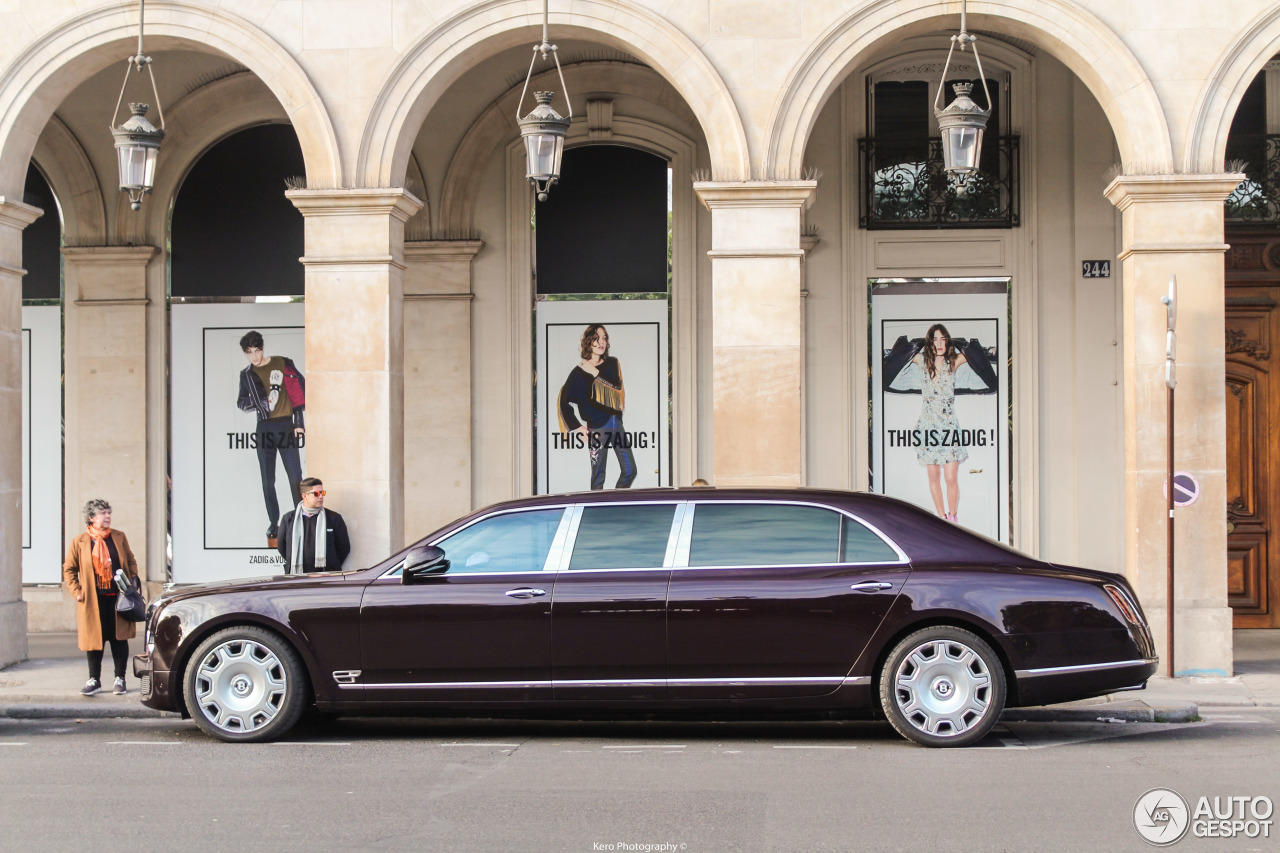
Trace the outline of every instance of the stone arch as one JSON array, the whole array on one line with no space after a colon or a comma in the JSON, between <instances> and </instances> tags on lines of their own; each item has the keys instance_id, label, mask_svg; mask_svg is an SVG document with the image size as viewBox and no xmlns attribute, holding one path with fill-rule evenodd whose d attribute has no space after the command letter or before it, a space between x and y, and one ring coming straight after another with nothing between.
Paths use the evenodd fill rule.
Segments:
<instances>
[{"instance_id":1,"label":"stone arch","mask_svg":"<svg viewBox=\"0 0 1280 853\"><path fill-rule=\"evenodd\" d=\"M1280 50L1280 7L1274 7L1255 18L1221 56L1208 77L1199 95L1188 130L1187 144L1183 160L1184 170L1190 172L1215 173L1223 170L1230 127L1243 95L1255 76Z\"/></svg>"},{"instance_id":2,"label":"stone arch","mask_svg":"<svg viewBox=\"0 0 1280 853\"><path fill-rule=\"evenodd\" d=\"M62 210L64 239L67 246L101 245L106 237L105 205L98 177L80 141L56 115L50 118L36 145L32 157L49 183ZM53 211L45 211L48 216Z\"/></svg>"},{"instance_id":3,"label":"stone arch","mask_svg":"<svg viewBox=\"0 0 1280 853\"><path fill-rule=\"evenodd\" d=\"M1002 33L1036 44L1064 63L1084 82L1101 105L1110 122L1126 168L1155 172L1172 172L1173 156L1167 121L1147 73L1118 35L1098 18L1071 0L992 0L969 12L970 29ZM850 73L868 58L878 55L888 43L944 28L956 28L960 4L951 2L943 15L936 0L875 0L837 22L821 36L790 73L768 127L764 169L768 178L799 179L809 134L824 103Z\"/></svg>"},{"instance_id":4,"label":"stone arch","mask_svg":"<svg viewBox=\"0 0 1280 853\"><path fill-rule=\"evenodd\" d=\"M403 180L416 132L441 94L478 60L502 50L535 41L535 22L541 18L542 3L537 0L490 0L458 13L427 34L395 67L376 98L361 143L354 174L367 186L389 186ZM550 11L550 21L556 36L589 38L638 56L671 83L697 115L706 117L701 127L707 139L713 171L719 178L736 179L749 175L748 147L742 120L724 81L695 43L664 18L621 0L582 0L573 4L572 11Z\"/></svg>"},{"instance_id":5,"label":"stone arch","mask_svg":"<svg viewBox=\"0 0 1280 853\"><path fill-rule=\"evenodd\" d=\"M484 163L518 136L519 131L515 121L516 103L524 86L522 81L495 100L473 123L458 146L456 155L448 166L439 204L439 231L445 235L468 235L474 232L475 206ZM575 91L585 91L574 84L577 77L589 82L589 91L612 92L660 103L673 92L665 80L650 68L631 63L610 61L589 63L565 68L566 83ZM689 123L697 125L697 120L684 102L664 104L677 114L686 113ZM535 86L545 79L549 86L555 70L535 76L530 86Z\"/></svg>"},{"instance_id":6,"label":"stone arch","mask_svg":"<svg viewBox=\"0 0 1280 853\"><path fill-rule=\"evenodd\" d=\"M11 194L21 183L38 138L56 108L82 80L128 55L137 39L137 14L115 4L70 17L26 47L0 77L0 194ZM289 52L263 31L233 14L180 0L159 0L148 7L146 25L149 46L152 50L206 48L227 56L251 70L272 91L297 131L306 163L309 184L336 187L342 178L338 141L333 125L313 84Z\"/></svg>"}]
</instances>

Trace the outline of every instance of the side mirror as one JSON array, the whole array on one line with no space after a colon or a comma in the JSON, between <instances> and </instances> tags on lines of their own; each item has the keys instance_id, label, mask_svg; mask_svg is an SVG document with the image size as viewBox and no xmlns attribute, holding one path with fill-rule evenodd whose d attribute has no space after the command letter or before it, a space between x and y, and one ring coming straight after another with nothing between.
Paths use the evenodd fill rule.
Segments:
<instances>
[{"instance_id":1,"label":"side mirror","mask_svg":"<svg viewBox=\"0 0 1280 853\"><path fill-rule=\"evenodd\" d=\"M446 559L444 550L436 546L430 545L419 545L410 550L407 555L402 573L402 584L410 584L420 582L427 576L444 573L450 568L450 561Z\"/></svg>"}]
</instances>

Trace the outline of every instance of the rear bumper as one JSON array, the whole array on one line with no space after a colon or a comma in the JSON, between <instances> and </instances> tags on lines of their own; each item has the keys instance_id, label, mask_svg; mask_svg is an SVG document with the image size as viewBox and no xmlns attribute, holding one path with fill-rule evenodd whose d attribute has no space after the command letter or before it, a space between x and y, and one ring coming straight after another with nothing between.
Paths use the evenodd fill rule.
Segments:
<instances>
[{"instance_id":1,"label":"rear bumper","mask_svg":"<svg viewBox=\"0 0 1280 853\"><path fill-rule=\"evenodd\" d=\"M1141 689L1158 668L1158 657L1068 666L1020 670L1016 671L1018 706L1051 704L1078 700L1125 690Z\"/></svg>"}]
</instances>

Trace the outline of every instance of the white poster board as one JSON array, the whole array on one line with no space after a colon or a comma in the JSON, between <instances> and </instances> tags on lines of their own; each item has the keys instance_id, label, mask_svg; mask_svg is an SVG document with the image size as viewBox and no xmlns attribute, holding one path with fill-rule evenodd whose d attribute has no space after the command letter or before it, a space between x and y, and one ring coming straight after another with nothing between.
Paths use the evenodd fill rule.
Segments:
<instances>
[{"instance_id":1,"label":"white poster board","mask_svg":"<svg viewBox=\"0 0 1280 853\"><path fill-rule=\"evenodd\" d=\"M61 308L56 305L35 305L22 307L21 355L22 421L22 583L27 584L55 584L61 582L62 544L62 449Z\"/></svg>"},{"instance_id":2,"label":"white poster board","mask_svg":"<svg viewBox=\"0 0 1280 853\"><path fill-rule=\"evenodd\" d=\"M939 515L954 513L958 524L995 539L1011 543L1011 501L1008 318L1010 293L1008 278L967 280L937 279L903 280L872 280L870 288L871 333L870 337L872 490L908 501ZM931 373L926 368L925 339L932 329L935 339L951 337L955 357L944 356Z\"/></svg>"},{"instance_id":3,"label":"white poster board","mask_svg":"<svg viewBox=\"0 0 1280 853\"><path fill-rule=\"evenodd\" d=\"M665 297L656 299L592 300L539 300L536 311L537 357L537 493L544 494L589 490L595 482L599 488L644 488L670 485L670 401L668 385L668 303ZM603 325L609 341L608 355L614 363L599 372L610 384L604 390L608 406L622 407L614 425L589 424L588 410L598 419L602 410L590 399L598 385L580 368L583 334L591 325ZM615 389L614 373L622 380Z\"/></svg>"},{"instance_id":4,"label":"white poster board","mask_svg":"<svg viewBox=\"0 0 1280 853\"><path fill-rule=\"evenodd\" d=\"M172 305L171 416L173 581L180 584L282 574L282 559L267 543L267 530L272 521L268 508L266 479L274 476L274 495L279 514L294 508L290 469L294 457L305 477L305 436L278 445L257 432L258 414L240 409L241 375L249 363L238 342L251 329L264 337L263 355L289 358L305 377L304 306L300 303L238 303L234 304L176 304Z\"/></svg>"}]
</instances>

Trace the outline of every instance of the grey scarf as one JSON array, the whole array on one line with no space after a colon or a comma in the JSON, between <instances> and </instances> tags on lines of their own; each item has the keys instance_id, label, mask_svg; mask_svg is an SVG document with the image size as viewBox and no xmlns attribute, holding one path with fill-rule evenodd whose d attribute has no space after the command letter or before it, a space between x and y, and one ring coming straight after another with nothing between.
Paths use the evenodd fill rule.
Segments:
<instances>
[{"instance_id":1,"label":"grey scarf","mask_svg":"<svg viewBox=\"0 0 1280 853\"><path fill-rule=\"evenodd\" d=\"M291 534L290 564L289 573L303 573L303 554L305 534L305 522L306 516L303 503L300 502L296 507ZM315 516L316 520L315 551L314 565L316 570L324 570L327 565L326 557L327 545L327 521L325 509L321 507Z\"/></svg>"}]
</instances>

